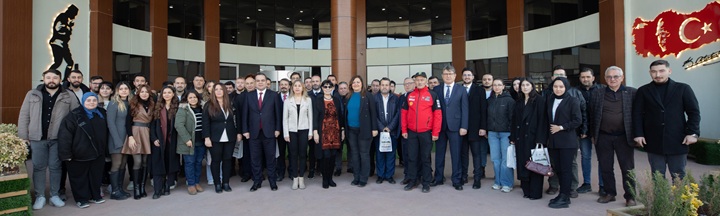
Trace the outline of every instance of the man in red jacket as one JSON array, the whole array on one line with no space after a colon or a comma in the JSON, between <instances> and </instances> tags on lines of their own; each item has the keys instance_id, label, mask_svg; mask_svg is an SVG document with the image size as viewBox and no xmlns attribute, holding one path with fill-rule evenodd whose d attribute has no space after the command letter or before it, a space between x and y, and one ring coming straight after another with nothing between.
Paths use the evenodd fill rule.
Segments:
<instances>
[{"instance_id":1,"label":"man in red jacket","mask_svg":"<svg viewBox=\"0 0 720 216\"><path fill-rule=\"evenodd\" d=\"M432 142L437 140L440 132L442 120L442 114L439 100L436 94L427 88L427 75L423 72L418 72L413 77L416 87L412 92L408 93L406 100L402 102L401 115L401 124L402 136L407 139L407 148L408 154L407 165L409 182L404 188L407 192L418 186L418 174L417 161L420 160L422 168L420 168L422 183L422 193L428 193L430 189L431 171L431 166L430 155L432 146Z\"/></svg>"}]
</instances>

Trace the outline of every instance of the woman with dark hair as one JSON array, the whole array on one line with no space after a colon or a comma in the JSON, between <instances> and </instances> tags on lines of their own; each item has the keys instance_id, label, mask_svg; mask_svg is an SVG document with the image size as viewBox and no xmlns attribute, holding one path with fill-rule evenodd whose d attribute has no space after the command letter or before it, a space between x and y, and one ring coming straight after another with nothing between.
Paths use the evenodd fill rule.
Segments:
<instances>
[{"instance_id":1,"label":"woman with dark hair","mask_svg":"<svg viewBox=\"0 0 720 216\"><path fill-rule=\"evenodd\" d=\"M547 127L544 98L535 91L533 81L528 78L520 78L520 92L519 99L515 102L511 127L510 143L515 145L516 163L517 178L521 181L521 187L525 198L536 200L542 198L542 192L544 176L525 169L524 164L531 158L531 150L535 148L536 144L545 145L547 138Z\"/></svg>"},{"instance_id":2,"label":"woman with dark hair","mask_svg":"<svg viewBox=\"0 0 720 216\"><path fill-rule=\"evenodd\" d=\"M97 204L105 203L105 201L100 194L103 166L107 151L108 134L105 110L97 106L98 102L98 96L94 93L88 92L83 95L81 100L82 106L73 110L64 118L60 124L58 135L58 157L67 164L70 182L73 196L79 208L88 208L90 202Z\"/></svg>"},{"instance_id":3,"label":"woman with dark hair","mask_svg":"<svg viewBox=\"0 0 720 216\"><path fill-rule=\"evenodd\" d=\"M367 95L366 87L362 77L358 75L351 79L351 92L345 96L344 103L345 108L343 117L345 121L345 127L349 131L347 136L349 145L350 164L353 169L354 179L351 184L361 187L366 186L370 171L370 150L373 137L378 135L375 104L373 97Z\"/></svg>"},{"instance_id":4,"label":"woman with dark hair","mask_svg":"<svg viewBox=\"0 0 720 216\"><path fill-rule=\"evenodd\" d=\"M579 146L579 142L577 138L576 129L582 125L582 117L580 109L580 102L575 98L566 93L569 88L571 88L569 81L563 77L557 77L551 84L553 92L546 103L546 117L549 124L550 133L548 141L548 147L550 151L550 159L555 166L553 169L559 178L560 192L558 196L550 201L549 207L554 208L567 208L571 202L570 199L571 186L572 176L571 165Z\"/></svg>"},{"instance_id":5,"label":"woman with dark hair","mask_svg":"<svg viewBox=\"0 0 720 216\"><path fill-rule=\"evenodd\" d=\"M202 99L204 102L208 102L212 96L213 94L213 88L215 85L216 84L215 81L209 80L205 83L205 88L203 93L202 94Z\"/></svg>"},{"instance_id":6,"label":"woman with dark hair","mask_svg":"<svg viewBox=\"0 0 720 216\"><path fill-rule=\"evenodd\" d=\"M524 78L516 77L518 78L514 78L512 82L512 87L509 91L511 96L514 100L518 100L520 96L521 95L523 94L520 88L521 79L525 79Z\"/></svg>"},{"instance_id":7,"label":"woman with dark hair","mask_svg":"<svg viewBox=\"0 0 720 216\"><path fill-rule=\"evenodd\" d=\"M184 166L189 195L194 195L205 190L199 184L200 175L202 174L202 161L205 156L206 149L203 142L202 135L202 106L200 102L200 98L198 93L190 90L183 99L179 106L174 125L178 135L177 144L177 154L183 155Z\"/></svg>"},{"instance_id":8,"label":"woman with dark hair","mask_svg":"<svg viewBox=\"0 0 720 216\"><path fill-rule=\"evenodd\" d=\"M492 88L493 92L488 100L487 121L487 134L491 157L494 165L495 179L492 189L501 191L507 193L513 189L514 182L512 169L507 167L506 163L507 159L507 149L510 144L509 139L511 128L510 129L513 116L513 109L515 102L507 91L504 90L505 86L502 79L496 78L492 83Z\"/></svg>"},{"instance_id":9,"label":"woman with dark hair","mask_svg":"<svg viewBox=\"0 0 720 216\"><path fill-rule=\"evenodd\" d=\"M115 89L116 92L108 103L107 112L107 119L109 132L108 149L111 156L110 180L112 189L111 199L120 200L124 200L131 195L122 189L125 174L126 156L121 153L123 147L127 139L128 134L127 125L132 125L132 117L130 114L130 104L129 102L132 97L130 93L130 84L126 82L120 82Z\"/></svg>"},{"instance_id":10,"label":"woman with dark hair","mask_svg":"<svg viewBox=\"0 0 720 216\"><path fill-rule=\"evenodd\" d=\"M133 156L133 165L134 199L140 199L147 196L145 189L145 185L147 170L147 155L151 154L150 141L150 122L153 120L152 109L155 105L154 96L151 91L149 86L144 84L138 86L133 97L130 100L130 107L131 122L126 123L127 141L123 146L121 153Z\"/></svg>"},{"instance_id":11,"label":"woman with dark hair","mask_svg":"<svg viewBox=\"0 0 720 216\"><path fill-rule=\"evenodd\" d=\"M231 171L232 156L236 141L239 135L235 122L240 120L235 118L229 98L224 85L219 84L215 84L212 89L212 95L203 109L202 117L203 121L202 128L202 135L206 147L208 147L212 158L211 169L216 193L229 192L233 190L229 187L229 182ZM221 172L220 170L222 164L222 179L220 176Z\"/></svg>"},{"instance_id":12,"label":"woman with dark hair","mask_svg":"<svg viewBox=\"0 0 720 216\"><path fill-rule=\"evenodd\" d=\"M330 187L336 187L336 183L332 179L335 166L335 157L339 155L341 142L344 138L344 131L343 127L344 123L341 113L343 113L340 97L334 97L333 93L335 85L329 80L324 80L321 85L323 92L322 98L316 98L314 106L314 113L313 135L316 146L315 156L321 162L321 173L323 177L322 187L326 189Z\"/></svg>"},{"instance_id":13,"label":"woman with dark hair","mask_svg":"<svg viewBox=\"0 0 720 216\"><path fill-rule=\"evenodd\" d=\"M179 157L176 153L177 133L174 126L175 116L177 113L179 104L178 99L175 95L175 91L173 87L165 86L160 91L160 96L153 110L154 119L150 126L151 129L150 138L153 144L151 148L152 152L150 162L151 170L153 177L153 187L155 192L152 198L157 199L164 195L170 195L170 186L174 186L177 176L176 174L179 170Z\"/></svg>"},{"instance_id":14,"label":"woman with dark hair","mask_svg":"<svg viewBox=\"0 0 720 216\"><path fill-rule=\"evenodd\" d=\"M107 81L104 81L99 84L98 99L98 107L101 107L107 110L113 95L113 86L111 82Z\"/></svg>"},{"instance_id":15,"label":"woman with dark hair","mask_svg":"<svg viewBox=\"0 0 720 216\"><path fill-rule=\"evenodd\" d=\"M313 105L311 100L304 88L304 84L299 80L294 80L292 86L292 94L285 100L283 108L283 137L288 144L289 152L289 177L293 179L293 184L291 188L294 190L298 189L305 189L304 175L306 164L308 141L314 136L309 132L313 127Z\"/></svg>"}]
</instances>

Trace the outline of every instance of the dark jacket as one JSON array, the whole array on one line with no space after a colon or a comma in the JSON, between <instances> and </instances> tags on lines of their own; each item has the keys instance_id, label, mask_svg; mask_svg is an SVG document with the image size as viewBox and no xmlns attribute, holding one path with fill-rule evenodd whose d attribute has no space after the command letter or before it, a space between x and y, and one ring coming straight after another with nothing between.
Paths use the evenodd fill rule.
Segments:
<instances>
[{"instance_id":1,"label":"dark jacket","mask_svg":"<svg viewBox=\"0 0 720 216\"><path fill-rule=\"evenodd\" d=\"M669 79L667 85L667 94L665 98L661 100L656 85L652 83L646 84L638 89L633 106L633 128L635 137L645 137L646 143L645 150L650 153L671 155L678 154L687 154L689 149L688 145L683 145L682 143L686 135L690 135L695 134L699 136L700 132L699 126L701 117L697 99L693 91L689 85Z\"/></svg>"},{"instance_id":2,"label":"dark jacket","mask_svg":"<svg viewBox=\"0 0 720 216\"><path fill-rule=\"evenodd\" d=\"M589 130L589 134L597 144L597 138L600 132L600 128L603 112L604 96L609 87L603 87L594 90L590 98L588 105ZM630 87L623 86L617 91L621 91L623 96L622 105L623 117L625 130L625 134L628 144L632 146L635 146L634 138L632 130L633 125L632 120L632 108L637 89Z\"/></svg>"},{"instance_id":3,"label":"dark jacket","mask_svg":"<svg viewBox=\"0 0 720 216\"><path fill-rule=\"evenodd\" d=\"M514 143L516 151L516 163L519 165L524 165L528 161L531 156L531 150L535 148L536 143L546 144L548 127L546 115L546 107L544 98L538 95L537 97L531 100L530 99L526 105L524 100L518 100L513 109L513 118L511 126L512 130L511 129L510 141ZM522 166L518 166L517 173L518 179L525 180L529 175L529 171Z\"/></svg>"},{"instance_id":4,"label":"dark jacket","mask_svg":"<svg viewBox=\"0 0 720 216\"><path fill-rule=\"evenodd\" d=\"M214 116L210 114L209 103L206 103L202 110L202 134L203 138L210 138L211 141L216 143L221 141L220 140L224 130L225 131L228 139L228 143L236 143L238 131L236 127L235 114L230 110L226 118L222 112L215 115ZM272 122L268 123L272 125Z\"/></svg>"},{"instance_id":5,"label":"dark jacket","mask_svg":"<svg viewBox=\"0 0 720 216\"><path fill-rule=\"evenodd\" d=\"M546 101L548 125L547 133L549 133L549 124L561 125L564 129L554 134L549 134L548 148L578 148L579 146L578 135L577 137L576 129L582 125L582 115L578 98L569 95L563 99L559 105L555 113L555 117L553 120L553 106L554 100L552 96Z\"/></svg>"},{"instance_id":6,"label":"dark jacket","mask_svg":"<svg viewBox=\"0 0 720 216\"><path fill-rule=\"evenodd\" d=\"M364 139L373 138L372 131L379 131L377 121L377 114L375 102L374 98L372 93L366 93L366 95L360 99L360 110L359 115L360 127L359 138ZM349 101L349 98L345 98L343 108L344 115L342 115L345 120L347 120L348 116L348 111L347 105ZM344 128L349 128L349 123L346 121L345 122Z\"/></svg>"},{"instance_id":7,"label":"dark jacket","mask_svg":"<svg viewBox=\"0 0 720 216\"><path fill-rule=\"evenodd\" d=\"M568 96L576 97L580 106L582 119L581 124L576 131L577 135L586 134L588 133L588 125L587 108L586 101L582 93L576 88L566 88ZM553 93L551 85L550 87L542 91L543 95L547 98L546 102L550 103Z\"/></svg>"},{"instance_id":8,"label":"dark jacket","mask_svg":"<svg viewBox=\"0 0 720 216\"><path fill-rule=\"evenodd\" d=\"M148 159L148 164L151 168L150 170L152 175L163 175L173 173L179 171L180 164L179 163L180 158L177 153L177 131L175 128L175 115L172 118L168 117L166 121L169 121L168 125L162 125L161 119L154 119L150 124L150 138L151 154ZM171 140L166 140L162 132L162 127L167 127L167 134L168 132ZM155 146L154 144L156 140L160 142L160 147Z\"/></svg>"},{"instance_id":9,"label":"dark jacket","mask_svg":"<svg viewBox=\"0 0 720 216\"><path fill-rule=\"evenodd\" d=\"M106 120L96 116L92 120L88 118L83 107L79 107L72 110L62 121L59 129L58 138L58 155L61 161L90 161L107 156L108 129ZM107 116L106 111L101 107L96 108L101 112L103 116ZM90 121L101 121L103 124L95 124Z\"/></svg>"},{"instance_id":10,"label":"dark jacket","mask_svg":"<svg viewBox=\"0 0 720 216\"><path fill-rule=\"evenodd\" d=\"M257 89L246 94L245 102L243 107L242 124L242 133L250 133L250 139L257 139L260 131L264 133L265 138L275 138L275 131L281 132L282 118L282 110L283 104L278 96L278 93L269 89L266 89L264 94L262 107L259 107L259 103Z\"/></svg>"},{"instance_id":11,"label":"dark jacket","mask_svg":"<svg viewBox=\"0 0 720 216\"><path fill-rule=\"evenodd\" d=\"M240 133L243 131L242 128L242 117L244 111L243 108L244 104L246 103L247 91L243 91L243 92L234 97L232 101L234 110L235 122L236 130Z\"/></svg>"},{"instance_id":12,"label":"dark jacket","mask_svg":"<svg viewBox=\"0 0 720 216\"><path fill-rule=\"evenodd\" d=\"M503 91L503 93L499 95L493 93L488 100L487 119L487 130L497 132L510 132L511 124L515 102L507 91Z\"/></svg>"},{"instance_id":13,"label":"dark jacket","mask_svg":"<svg viewBox=\"0 0 720 216\"><path fill-rule=\"evenodd\" d=\"M315 158L323 158L322 143L322 139L323 133L322 126L324 118L325 110L325 104L323 98L316 98L316 100L313 100L313 127L312 129L317 131L320 138L318 143L314 146L315 150ZM341 130L339 130L342 134L342 128L346 125L345 118L343 118L344 108L341 97L333 96L333 101L336 108L336 112L338 120L338 125ZM341 138L341 133L337 135ZM310 134L314 133L310 130Z\"/></svg>"},{"instance_id":14,"label":"dark jacket","mask_svg":"<svg viewBox=\"0 0 720 216\"><path fill-rule=\"evenodd\" d=\"M399 137L399 123L400 115L398 103L398 98L395 94L391 93L388 94L387 117L385 115L384 105L383 98L382 94L379 93L375 95L376 109L378 113L377 117L378 129L380 133L386 126L390 131L391 137L395 139Z\"/></svg>"},{"instance_id":15,"label":"dark jacket","mask_svg":"<svg viewBox=\"0 0 720 216\"><path fill-rule=\"evenodd\" d=\"M472 84L469 91L468 96L469 113L468 118L468 141L480 141L479 130L487 128L487 100L485 96L484 90L476 84Z\"/></svg>"}]
</instances>

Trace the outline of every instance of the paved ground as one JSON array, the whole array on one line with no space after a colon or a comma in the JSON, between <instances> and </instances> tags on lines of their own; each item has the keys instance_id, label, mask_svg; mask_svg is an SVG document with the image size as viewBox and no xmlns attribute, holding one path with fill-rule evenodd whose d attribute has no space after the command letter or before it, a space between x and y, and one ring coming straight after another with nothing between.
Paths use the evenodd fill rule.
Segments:
<instances>
[{"instance_id":1,"label":"paved ground","mask_svg":"<svg viewBox=\"0 0 720 216\"><path fill-rule=\"evenodd\" d=\"M173 190L171 195L154 201L150 197L139 200L130 199L122 201L109 200L109 194L105 204L94 204L86 209L78 209L71 197L64 208L48 206L41 210L35 211L35 215L174 215L379 215L532 215L536 216L547 215L605 215L606 209L624 207L624 202L620 196L617 202L606 204L596 203L597 195L597 175L593 174L593 192L581 195L573 201L569 209L553 209L546 207L552 196L546 195L540 200L533 201L522 198L522 192L517 181L515 188L510 194L492 190L493 177L492 168L487 168L489 178L482 180L482 189L474 190L467 184L464 191L457 191L451 186L447 184L432 188L430 193L424 194L418 189L409 192L403 191L401 184L375 184L373 176L367 187L361 188L349 185L353 174L344 173L339 177L334 177L339 187L327 189L321 187L322 177L306 180L307 189L294 191L290 189L291 182L287 179L279 183L279 191L271 191L267 182L257 192L249 192L251 182L241 183L238 177L231 178L232 193L215 194L212 188L207 185L203 177L203 186L207 191L193 196L187 194L184 184ZM720 167L702 165L689 161L688 168L696 177L711 171L719 171ZM649 170L646 154L637 150L635 155L637 171ZM397 166L395 180L402 180L402 167ZM616 164L616 177L619 189L619 169ZM449 180L450 167L448 163L445 174ZM148 186L149 196L152 196L152 188Z\"/></svg>"}]
</instances>

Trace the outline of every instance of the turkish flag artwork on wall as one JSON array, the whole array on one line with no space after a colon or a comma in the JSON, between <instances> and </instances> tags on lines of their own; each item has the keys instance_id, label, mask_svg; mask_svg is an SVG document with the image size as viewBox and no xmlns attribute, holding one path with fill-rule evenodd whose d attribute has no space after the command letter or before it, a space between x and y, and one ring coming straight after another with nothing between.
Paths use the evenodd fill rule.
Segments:
<instances>
[{"instance_id":1,"label":"turkish flag artwork on wall","mask_svg":"<svg viewBox=\"0 0 720 216\"><path fill-rule=\"evenodd\" d=\"M712 1L702 9L697 11L685 14L670 10L662 12L652 20L645 20L641 18L636 18L632 27L633 44L637 54L644 57L653 56L661 58L671 55L679 57L682 52L689 49L697 49L707 44L720 41L720 2L716 1Z\"/></svg>"}]
</instances>

